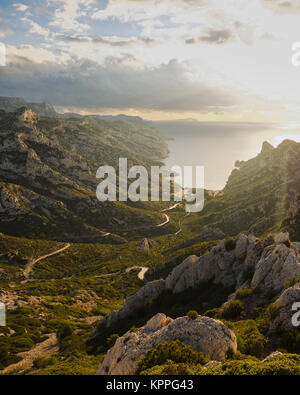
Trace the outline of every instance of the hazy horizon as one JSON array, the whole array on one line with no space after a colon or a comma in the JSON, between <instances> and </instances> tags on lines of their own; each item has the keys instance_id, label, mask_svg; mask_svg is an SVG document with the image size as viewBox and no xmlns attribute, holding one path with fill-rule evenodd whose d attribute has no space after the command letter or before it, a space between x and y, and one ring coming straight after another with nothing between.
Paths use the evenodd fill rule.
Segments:
<instances>
[{"instance_id":1,"label":"hazy horizon","mask_svg":"<svg viewBox=\"0 0 300 395\"><path fill-rule=\"evenodd\" d=\"M263 142L267 141L275 147L286 137L300 142L300 128L296 129L288 134L282 125L269 124L243 123L215 123L183 121L153 122L153 125L159 129L168 140L170 155L165 161L166 165L170 167L174 165L187 166L198 166L200 165L205 167L205 189L218 190L223 189L230 174L235 167L234 165L237 160L248 160L254 157L261 152Z\"/></svg>"}]
</instances>

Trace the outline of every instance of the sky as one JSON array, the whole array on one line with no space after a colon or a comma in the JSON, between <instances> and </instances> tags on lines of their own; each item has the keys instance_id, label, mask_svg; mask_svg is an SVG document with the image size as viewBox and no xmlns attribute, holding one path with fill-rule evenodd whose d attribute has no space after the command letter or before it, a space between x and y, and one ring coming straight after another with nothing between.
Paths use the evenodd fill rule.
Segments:
<instances>
[{"instance_id":1,"label":"sky","mask_svg":"<svg viewBox=\"0 0 300 395\"><path fill-rule=\"evenodd\" d=\"M53 0L26 0L19 2L11 0L0 0L0 43L4 43L6 48L6 66L0 67L0 95L23 97L32 101L51 101L59 111L75 111L84 114L92 113L111 114L124 113L154 120L193 119L208 122L277 122L291 124L300 124L300 68L292 64L292 45L300 41L300 1L274 0Z\"/></svg>"}]
</instances>

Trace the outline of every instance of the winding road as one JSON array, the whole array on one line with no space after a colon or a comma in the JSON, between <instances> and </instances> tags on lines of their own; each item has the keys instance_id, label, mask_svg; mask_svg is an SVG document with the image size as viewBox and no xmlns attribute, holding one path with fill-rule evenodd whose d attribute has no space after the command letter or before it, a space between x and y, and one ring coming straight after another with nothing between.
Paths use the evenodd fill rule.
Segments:
<instances>
[{"instance_id":1,"label":"winding road","mask_svg":"<svg viewBox=\"0 0 300 395\"><path fill-rule=\"evenodd\" d=\"M127 273L133 270L137 269L141 269L139 273L138 274L138 278L142 281L144 281L145 274L147 273L149 269L148 267L134 266L132 267L130 267L126 269L126 273Z\"/></svg>"},{"instance_id":2,"label":"winding road","mask_svg":"<svg viewBox=\"0 0 300 395\"><path fill-rule=\"evenodd\" d=\"M10 365L3 370L0 371L0 375L4 375L13 374L15 370L19 374L25 370L32 368L34 360L44 357L48 357L59 352L59 346L57 338L55 333L47 334L48 339L41 343L36 344L33 348L28 351L19 353L18 356L22 358L19 362Z\"/></svg>"},{"instance_id":3,"label":"winding road","mask_svg":"<svg viewBox=\"0 0 300 395\"><path fill-rule=\"evenodd\" d=\"M164 214L165 218L166 218L165 222L164 222L160 224L155 226L157 227L160 228L158 227L163 227L164 226L170 222L170 217L166 214Z\"/></svg>"},{"instance_id":4,"label":"winding road","mask_svg":"<svg viewBox=\"0 0 300 395\"><path fill-rule=\"evenodd\" d=\"M35 264L47 258L58 254L69 248L70 248L71 244L69 243L63 247L51 253L49 253L36 259L29 262L25 267L23 274L25 278L25 281L21 282L24 283L28 282L29 278Z\"/></svg>"},{"instance_id":5,"label":"winding road","mask_svg":"<svg viewBox=\"0 0 300 395\"><path fill-rule=\"evenodd\" d=\"M174 209L182 205L182 203L177 203L172 206L168 208L161 211L162 213L173 210Z\"/></svg>"}]
</instances>

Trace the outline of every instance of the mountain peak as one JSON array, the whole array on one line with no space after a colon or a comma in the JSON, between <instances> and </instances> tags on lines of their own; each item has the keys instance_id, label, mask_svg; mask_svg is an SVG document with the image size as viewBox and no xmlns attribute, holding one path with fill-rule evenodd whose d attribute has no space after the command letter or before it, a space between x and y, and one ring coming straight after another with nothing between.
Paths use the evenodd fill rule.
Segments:
<instances>
[{"instance_id":1,"label":"mountain peak","mask_svg":"<svg viewBox=\"0 0 300 395\"><path fill-rule=\"evenodd\" d=\"M274 148L269 142L265 141L262 146L261 154L262 153L266 153L271 151L275 149Z\"/></svg>"},{"instance_id":2,"label":"mountain peak","mask_svg":"<svg viewBox=\"0 0 300 395\"><path fill-rule=\"evenodd\" d=\"M30 109L27 107L20 107L16 112L17 117L19 121L24 122L33 122L37 120L38 119L38 115Z\"/></svg>"}]
</instances>

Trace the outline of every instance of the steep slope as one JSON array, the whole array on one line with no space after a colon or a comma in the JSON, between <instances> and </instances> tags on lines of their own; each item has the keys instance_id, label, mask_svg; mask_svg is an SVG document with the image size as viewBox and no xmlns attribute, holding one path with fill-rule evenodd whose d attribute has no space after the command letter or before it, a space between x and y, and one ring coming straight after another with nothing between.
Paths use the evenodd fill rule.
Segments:
<instances>
[{"instance_id":1,"label":"steep slope","mask_svg":"<svg viewBox=\"0 0 300 395\"><path fill-rule=\"evenodd\" d=\"M299 215L296 199L300 191L300 144L293 141L286 140L274 149L269 143L265 142L261 152L257 157L245 162L237 162L235 168L229 178L225 188L213 197L207 196L204 210L198 215L190 217L186 222L194 231L198 231L204 226L221 229L225 234L234 236L241 232L248 232L259 236L271 231L277 231L287 229L294 240L299 234L297 227L297 221L292 219Z\"/></svg>"},{"instance_id":2,"label":"steep slope","mask_svg":"<svg viewBox=\"0 0 300 395\"><path fill-rule=\"evenodd\" d=\"M39 116L26 107L13 112L0 111L0 178L1 182L0 199L1 222L0 231L13 235L30 236L34 233L55 240L80 241L100 241L106 232L113 233L120 231L154 227L163 221L163 216L158 211L148 210L147 204L136 207L117 202L101 203L97 200L95 192L97 185L96 172L99 166L106 164L117 167L119 157L127 157L129 166L136 164L143 165L148 168L167 155L167 145L158 131L141 123L122 121L111 122L93 119L70 119L48 118Z\"/></svg>"}]
</instances>

